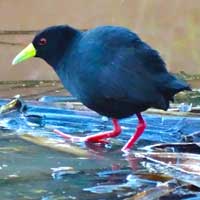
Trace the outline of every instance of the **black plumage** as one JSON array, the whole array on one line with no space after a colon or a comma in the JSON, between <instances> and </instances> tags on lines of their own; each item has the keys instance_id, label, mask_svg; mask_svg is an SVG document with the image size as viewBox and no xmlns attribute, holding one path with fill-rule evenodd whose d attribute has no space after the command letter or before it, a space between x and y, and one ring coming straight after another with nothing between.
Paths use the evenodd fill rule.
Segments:
<instances>
[{"instance_id":1,"label":"black plumage","mask_svg":"<svg viewBox=\"0 0 200 200\"><path fill-rule=\"evenodd\" d=\"M102 26L83 32L68 26L54 26L46 29L37 34L33 41L33 45L36 50L36 56L44 59L47 63L51 65L56 72L64 86L85 105L89 108L105 116L117 119L131 116L131 115L140 113L150 107L167 110L169 106L169 101L173 100L173 96L177 93L183 90L190 90L188 84L178 79L168 72L165 63L157 51L153 49L146 43L139 38L137 34L125 28L117 26Z\"/></svg>"},{"instance_id":2,"label":"black plumage","mask_svg":"<svg viewBox=\"0 0 200 200\"><path fill-rule=\"evenodd\" d=\"M120 118L127 117L135 113L143 111L150 107L166 110L169 106L169 100L173 99L174 94L180 91L189 89L188 85L182 81L178 80L173 76L167 72L164 62L158 53L139 38L136 34L125 28L113 26L104 26L83 32L74 29L68 26L54 26L46 29L38 34L33 41L33 44L37 50L36 56L43 58L53 67L65 87L75 96L88 107L103 115L114 118ZM40 45L40 38L45 38L47 42L46 46Z\"/></svg>"}]
</instances>

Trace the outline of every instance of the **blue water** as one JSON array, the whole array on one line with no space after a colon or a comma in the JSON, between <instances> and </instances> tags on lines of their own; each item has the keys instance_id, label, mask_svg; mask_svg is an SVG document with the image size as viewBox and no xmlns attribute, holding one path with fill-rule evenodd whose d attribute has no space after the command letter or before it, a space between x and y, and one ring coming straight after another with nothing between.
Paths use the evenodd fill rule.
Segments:
<instances>
[{"instance_id":1,"label":"blue water","mask_svg":"<svg viewBox=\"0 0 200 200\"><path fill-rule=\"evenodd\" d=\"M58 151L54 149L45 147L23 140L21 136L26 133L36 137L40 136L60 142L66 142L61 138L52 132L53 129L59 129L69 134L80 135L89 135L100 131L104 131L112 129L111 121L106 118L102 117L91 111L79 111L67 109L62 106L58 106L51 102L26 101L27 108L22 112L15 110L1 115L0 128L0 192L2 200L13 199L39 199L44 200L81 199L88 200L97 199L101 200L106 199L128 199L140 192L150 190L165 181L162 176L158 176L157 181L145 175L151 174L144 158L130 157L119 151L133 133L137 124L137 120L135 116L119 121L124 131L120 136L104 146L94 145L90 147L83 144L70 144L88 153L85 156L76 154ZM143 115L147 123L147 127L144 133L131 153L138 152L146 146L159 143L168 143L181 142L183 136L187 135L200 130L200 119L196 117L179 117L144 114ZM196 197L199 193L198 189L195 191L186 188L174 189L174 193L171 197L177 193L181 194L179 199L186 197L189 199ZM0 105L5 104L9 100L1 100ZM181 184L177 184L177 188L181 188Z\"/></svg>"}]
</instances>

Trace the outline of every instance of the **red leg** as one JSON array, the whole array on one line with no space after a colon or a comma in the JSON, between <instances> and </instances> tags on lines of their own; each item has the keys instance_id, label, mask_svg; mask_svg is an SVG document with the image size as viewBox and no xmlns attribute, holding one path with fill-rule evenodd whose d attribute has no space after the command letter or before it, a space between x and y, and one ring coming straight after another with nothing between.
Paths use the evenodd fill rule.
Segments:
<instances>
[{"instance_id":1,"label":"red leg","mask_svg":"<svg viewBox=\"0 0 200 200\"><path fill-rule=\"evenodd\" d=\"M121 132L121 128L119 124L118 125L118 120L116 119L112 119L113 124L114 126L114 130L106 132L100 133L94 135L83 137L71 136L73 135L66 134L58 130L54 130L55 133L68 140L71 140L73 142L84 142L82 141L86 142L101 143L105 143L105 139L118 136Z\"/></svg>"},{"instance_id":2,"label":"red leg","mask_svg":"<svg viewBox=\"0 0 200 200\"><path fill-rule=\"evenodd\" d=\"M114 130L106 132L99 133L94 135L88 136L85 138L86 143L87 142L91 142L96 143L100 142L105 139L118 136L121 132L121 128L119 124L118 125L118 120L116 119L112 119L113 124L114 126Z\"/></svg>"},{"instance_id":3,"label":"red leg","mask_svg":"<svg viewBox=\"0 0 200 200\"><path fill-rule=\"evenodd\" d=\"M142 134L143 133L145 128L146 128L146 124L140 113L137 113L138 121L138 125L135 133L124 146L122 149L122 151L127 151L131 149L131 148L137 140Z\"/></svg>"}]
</instances>

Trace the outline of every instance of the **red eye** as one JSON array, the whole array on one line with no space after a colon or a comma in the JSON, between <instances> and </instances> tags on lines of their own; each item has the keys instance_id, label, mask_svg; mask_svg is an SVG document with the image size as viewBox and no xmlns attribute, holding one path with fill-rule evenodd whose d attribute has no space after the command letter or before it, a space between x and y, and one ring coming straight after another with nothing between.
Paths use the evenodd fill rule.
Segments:
<instances>
[{"instance_id":1,"label":"red eye","mask_svg":"<svg viewBox=\"0 0 200 200\"><path fill-rule=\"evenodd\" d=\"M39 45L46 45L47 43L47 42L46 38L41 38L39 41Z\"/></svg>"}]
</instances>

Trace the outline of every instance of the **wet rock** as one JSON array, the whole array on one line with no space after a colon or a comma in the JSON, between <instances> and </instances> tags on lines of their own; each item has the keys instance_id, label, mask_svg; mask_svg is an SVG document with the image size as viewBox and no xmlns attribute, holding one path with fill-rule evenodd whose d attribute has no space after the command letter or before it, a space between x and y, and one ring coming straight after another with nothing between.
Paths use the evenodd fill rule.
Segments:
<instances>
[{"instance_id":1,"label":"wet rock","mask_svg":"<svg viewBox=\"0 0 200 200\"><path fill-rule=\"evenodd\" d=\"M200 142L200 132L198 131L196 132L195 132L185 136L182 136L182 141L185 142L196 142L194 143Z\"/></svg>"},{"instance_id":2,"label":"wet rock","mask_svg":"<svg viewBox=\"0 0 200 200\"><path fill-rule=\"evenodd\" d=\"M125 200L155 200L159 199L163 196L168 195L175 190L178 186L178 185L175 180L174 180L160 184L153 188L149 189L143 191L138 193L130 198L126 198Z\"/></svg>"},{"instance_id":3,"label":"wet rock","mask_svg":"<svg viewBox=\"0 0 200 200\"><path fill-rule=\"evenodd\" d=\"M16 95L13 100L12 100L6 104L1 106L0 109L0 114L7 113L13 110L17 110L19 112L25 112L27 109L27 107L24 101L20 96L21 95Z\"/></svg>"},{"instance_id":4,"label":"wet rock","mask_svg":"<svg viewBox=\"0 0 200 200\"><path fill-rule=\"evenodd\" d=\"M81 172L76 170L72 167L66 166L67 167L62 167L52 168L50 169L54 172L50 175L52 175L53 179L59 180L63 178L64 176L71 175L75 175L80 173Z\"/></svg>"},{"instance_id":5,"label":"wet rock","mask_svg":"<svg viewBox=\"0 0 200 200\"><path fill-rule=\"evenodd\" d=\"M138 152L128 156L128 160L131 166L133 166L132 162L134 161L135 157L140 158L140 163L147 169L152 173L162 173L166 174L171 177L185 183L193 185L199 188L200 188L200 157L198 154L182 153L177 153L155 152L148 152L146 153L142 152Z\"/></svg>"},{"instance_id":6,"label":"wet rock","mask_svg":"<svg viewBox=\"0 0 200 200\"><path fill-rule=\"evenodd\" d=\"M143 149L149 151L154 151L169 152L173 152L190 153L195 153L199 154L200 152L200 143L164 143L162 144L157 144L149 146L147 146L141 149Z\"/></svg>"},{"instance_id":7,"label":"wet rock","mask_svg":"<svg viewBox=\"0 0 200 200\"><path fill-rule=\"evenodd\" d=\"M35 115L30 115L28 114L24 116L27 121L27 123L31 123L28 125L32 126L37 125L35 126L44 127L45 125L45 116Z\"/></svg>"}]
</instances>

